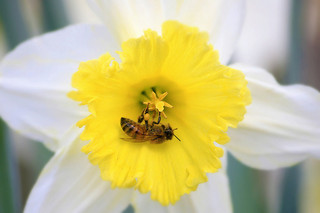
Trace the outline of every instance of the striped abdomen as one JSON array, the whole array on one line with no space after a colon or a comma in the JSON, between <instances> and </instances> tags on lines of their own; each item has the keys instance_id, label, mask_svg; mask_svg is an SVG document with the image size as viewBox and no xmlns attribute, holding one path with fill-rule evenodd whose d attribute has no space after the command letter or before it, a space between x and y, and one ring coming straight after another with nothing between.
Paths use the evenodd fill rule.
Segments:
<instances>
[{"instance_id":1,"label":"striped abdomen","mask_svg":"<svg viewBox=\"0 0 320 213\"><path fill-rule=\"evenodd\" d=\"M145 137L146 133L146 130L144 125L141 125L127 118L125 118L121 117L121 126L123 130L126 134L132 138L136 139L140 139Z\"/></svg>"}]
</instances>

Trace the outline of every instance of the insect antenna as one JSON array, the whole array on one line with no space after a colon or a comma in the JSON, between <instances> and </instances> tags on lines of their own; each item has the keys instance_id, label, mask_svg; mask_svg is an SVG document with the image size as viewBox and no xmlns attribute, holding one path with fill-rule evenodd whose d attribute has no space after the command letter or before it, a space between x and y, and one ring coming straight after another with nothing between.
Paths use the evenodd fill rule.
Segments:
<instances>
[{"instance_id":1,"label":"insect antenna","mask_svg":"<svg viewBox=\"0 0 320 213\"><path fill-rule=\"evenodd\" d=\"M175 136L181 143L181 141L173 132L173 136ZM179 128L176 128L174 129L171 130L174 131L178 129Z\"/></svg>"},{"instance_id":2,"label":"insect antenna","mask_svg":"<svg viewBox=\"0 0 320 213\"><path fill-rule=\"evenodd\" d=\"M173 135L181 142L181 141L174 133Z\"/></svg>"}]
</instances>

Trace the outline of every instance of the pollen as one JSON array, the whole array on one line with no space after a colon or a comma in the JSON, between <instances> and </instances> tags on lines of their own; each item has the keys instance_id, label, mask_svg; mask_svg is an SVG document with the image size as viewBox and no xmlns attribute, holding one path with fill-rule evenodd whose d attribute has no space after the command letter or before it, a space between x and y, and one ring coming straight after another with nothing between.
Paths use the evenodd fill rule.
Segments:
<instances>
[{"instance_id":1,"label":"pollen","mask_svg":"<svg viewBox=\"0 0 320 213\"><path fill-rule=\"evenodd\" d=\"M112 55L117 53L106 53L98 58L87 61L80 64L77 72L72 76L72 86L76 89L69 93L69 97L88 107L89 116L78 122L77 126L85 128L79 138L89 142L82 149L92 164L98 166L103 180L110 181L112 187L127 188L131 187L143 193L150 193L151 199L158 201L163 205L173 204L179 200L182 195L190 193L197 189L198 185L207 181L207 173L217 172L221 167L220 159L223 154L223 149L216 145L228 143L227 129L231 127L236 128L238 123L243 119L246 112L246 107L251 101L250 92L247 87L247 82L242 72L221 64L219 60L219 54L212 45L208 43L209 38L207 32L200 32L198 28L187 26L176 21L165 21L162 26L161 34L151 29L146 30L142 37L129 39L122 44L122 51L118 53L122 62L116 62ZM155 125L153 131L162 127L167 128L166 137L173 141L155 144L149 143L133 143L122 139L129 136L124 132L120 123L120 118L125 118L135 130L140 128L136 123L142 119L147 121L152 118L153 114L165 118ZM173 130L176 130L181 143L174 137ZM152 114L144 113L148 109Z\"/></svg>"},{"instance_id":2,"label":"pollen","mask_svg":"<svg viewBox=\"0 0 320 213\"><path fill-rule=\"evenodd\" d=\"M167 117L164 111L164 107L173 108L173 106L168 103L162 100L168 95L168 92L165 92L160 95L157 97L156 93L152 91L151 96L151 100L143 102L143 104L147 105L149 109L149 111L154 111L160 113L160 116L163 116L164 118L168 118Z\"/></svg>"}]
</instances>

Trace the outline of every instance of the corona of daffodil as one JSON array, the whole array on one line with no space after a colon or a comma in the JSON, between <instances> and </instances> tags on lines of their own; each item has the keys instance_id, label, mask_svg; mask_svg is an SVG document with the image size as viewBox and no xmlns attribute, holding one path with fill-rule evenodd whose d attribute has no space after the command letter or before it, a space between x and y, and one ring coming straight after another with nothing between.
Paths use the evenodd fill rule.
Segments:
<instances>
[{"instance_id":1,"label":"corona of daffodil","mask_svg":"<svg viewBox=\"0 0 320 213\"><path fill-rule=\"evenodd\" d=\"M232 212L227 179L225 173L226 161L224 157L226 148L242 162L257 168L270 169L291 165L319 153L320 95L318 91L305 86L280 86L267 71L241 64L226 66L240 29L243 15L243 0L195 1L140 1L90 0L91 6L102 19L106 25L76 25L26 41L6 56L0 65L0 115L10 126L28 137L44 142L56 154L45 167L31 193L26 206L25 212L121 212L131 203L137 212Z\"/></svg>"},{"instance_id":2,"label":"corona of daffodil","mask_svg":"<svg viewBox=\"0 0 320 213\"><path fill-rule=\"evenodd\" d=\"M226 134L228 126L236 127L238 122L242 120L245 113L245 105L249 104L251 98L244 75L239 71L220 64L218 54L208 42L208 34L199 32L197 28L185 26L175 21L165 21L162 27L161 37L156 31L147 30L142 37L131 39L122 43L122 52L120 52L121 64L114 62L110 54L106 54L97 59L80 63L78 71L73 75L72 84L79 91L70 93L70 97L87 105L91 114L77 124L81 127L86 126L80 138L91 142L81 150L89 155L89 160L100 168L102 179L111 181L113 187L134 187L143 193L151 192L151 198L156 200L165 205L176 202L182 195L195 190L199 184L207 181L206 173L216 172L221 166L219 159L223 154L222 148L216 147L212 142L223 144L229 140ZM157 99L154 94L161 94L166 92L170 95L165 98L174 106L171 110L167 109L167 119L162 119L178 129L177 133L181 139L181 143L177 140L167 141L160 144L151 142L161 136L161 133L149 139L151 143L133 142L127 142L122 140L127 136L120 127L119 122L121 117L132 118L136 119L146 106L142 103L151 101L152 106L160 112L164 112L164 103ZM148 138L148 134L136 132L135 137L139 134ZM136 127L127 130L138 131Z\"/></svg>"}]
</instances>

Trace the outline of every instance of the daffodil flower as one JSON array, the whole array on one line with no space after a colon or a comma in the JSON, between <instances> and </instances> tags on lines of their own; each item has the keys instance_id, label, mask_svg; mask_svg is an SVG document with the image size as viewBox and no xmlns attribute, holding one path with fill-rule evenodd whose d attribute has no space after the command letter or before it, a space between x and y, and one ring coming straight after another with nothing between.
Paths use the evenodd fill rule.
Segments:
<instances>
[{"instance_id":1,"label":"daffodil flower","mask_svg":"<svg viewBox=\"0 0 320 213\"><path fill-rule=\"evenodd\" d=\"M130 202L137 212L173 211L188 212L232 212L227 178L225 173L226 163L223 151L227 149L242 162L255 168L270 169L289 166L319 153L320 95L318 91L302 85L280 86L269 73L261 69L241 64L226 66L236 42L243 18L243 0L207 1L175 1L167 0L143 1L90 0L91 6L102 19L106 25L76 25L26 41L6 56L0 65L0 115L10 126L28 137L42 142L56 153L43 170L29 197L25 212L121 212ZM129 142L123 139L128 136L120 124L121 116L135 121L147 105L155 112L165 112L159 126L170 124L181 141L174 138L157 143L147 142Z\"/></svg>"}]
</instances>

